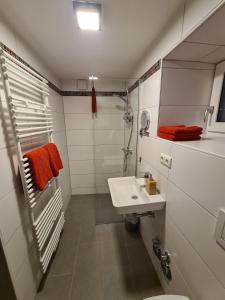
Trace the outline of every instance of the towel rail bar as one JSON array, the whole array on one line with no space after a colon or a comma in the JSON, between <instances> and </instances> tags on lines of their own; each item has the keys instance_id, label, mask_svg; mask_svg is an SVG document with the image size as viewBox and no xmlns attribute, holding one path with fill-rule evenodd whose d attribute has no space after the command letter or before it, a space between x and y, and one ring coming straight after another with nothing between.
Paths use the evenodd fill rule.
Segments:
<instances>
[{"instance_id":1,"label":"towel rail bar","mask_svg":"<svg viewBox=\"0 0 225 300\"><path fill-rule=\"evenodd\" d=\"M15 122L15 125L18 126L23 126L38 125L42 125L44 124L49 125L53 125L53 122L49 121L44 121L40 122Z\"/></svg>"},{"instance_id":2,"label":"towel rail bar","mask_svg":"<svg viewBox=\"0 0 225 300\"><path fill-rule=\"evenodd\" d=\"M28 158L24 157L24 151L27 147L32 148L39 147L41 143L49 142L53 142L53 119L50 106L48 102L49 88L45 79L28 67L1 49L0 50L0 68L3 85L9 111L9 115L12 126L14 142L15 142L20 174L26 200L28 204L30 220L31 221L37 254L39 258L41 270L45 273L53 253L56 249L65 220L63 210L63 203L61 187L59 186L57 178L53 177L48 183L44 190L40 191L36 188L33 177L32 167ZM40 208L41 210L37 215Z\"/></svg>"},{"instance_id":3,"label":"towel rail bar","mask_svg":"<svg viewBox=\"0 0 225 300\"><path fill-rule=\"evenodd\" d=\"M44 78L31 69L27 67L22 63L10 55L2 49L0 49L0 54L2 59L4 57L6 60L7 61L13 62L16 69L17 67L20 71L20 69L25 70L32 76L39 79L41 81L47 83L48 81ZM5 63L5 60L3 60L2 63Z\"/></svg>"},{"instance_id":4,"label":"towel rail bar","mask_svg":"<svg viewBox=\"0 0 225 300\"><path fill-rule=\"evenodd\" d=\"M14 109L13 107L12 112L16 114L17 114L21 113L20 114L30 115L43 116L50 116L53 114L49 113L46 113L42 112L44 113L39 112L31 111L19 109Z\"/></svg>"},{"instance_id":5,"label":"towel rail bar","mask_svg":"<svg viewBox=\"0 0 225 300\"><path fill-rule=\"evenodd\" d=\"M41 84L37 82L32 79L31 79L27 76L25 76L19 72L16 71L11 68L12 67L7 66L5 70L4 68L4 71L9 71L9 73L10 73L21 78L21 79L26 81L38 88L39 88L44 91L48 93L49 90L48 89L45 85L41 83Z\"/></svg>"},{"instance_id":6,"label":"towel rail bar","mask_svg":"<svg viewBox=\"0 0 225 300\"><path fill-rule=\"evenodd\" d=\"M32 94L37 97L41 97L43 95L47 96L50 94L48 94L44 91L42 91L42 90L35 87L33 87L28 84L26 84L20 80L9 74L7 74L10 83L17 86L21 88L27 92ZM6 76L5 73L4 76Z\"/></svg>"},{"instance_id":7,"label":"towel rail bar","mask_svg":"<svg viewBox=\"0 0 225 300\"><path fill-rule=\"evenodd\" d=\"M13 107L17 107L22 108L36 110L44 111L48 112L46 111L51 111L51 110L46 108L46 107L36 104L32 104L30 105L29 103L25 104L18 103L15 101L11 101L10 105Z\"/></svg>"},{"instance_id":8,"label":"towel rail bar","mask_svg":"<svg viewBox=\"0 0 225 300\"><path fill-rule=\"evenodd\" d=\"M42 96L43 95L38 94L34 95L33 93L26 92L25 90L21 90L19 87L15 86L11 86L12 93L11 97L15 96L14 95L18 96L23 97L26 99L27 99L39 102L43 101Z\"/></svg>"},{"instance_id":9,"label":"towel rail bar","mask_svg":"<svg viewBox=\"0 0 225 300\"><path fill-rule=\"evenodd\" d=\"M25 134L19 134L17 135L18 139L22 139L26 137L29 137L39 135L51 133L54 131L51 129L48 130L46 130L34 132Z\"/></svg>"},{"instance_id":10,"label":"towel rail bar","mask_svg":"<svg viewBox=\"0 0 225 300\"><path fill-rule=\"evenodd\" d=\"M24 102L30 104L40 105L47 108L51 109L51 106L46 104L40 103L39 101L35 101L28 99L21 98L19 97L14 97L13 95L12 100L14 100Z\"/></svg>"},{"instance_id":11,"label":"towel rail bar","mask_svg":"<svg viewBox=\"0 0 225 300\"><path fill-rule=\"evenodd\" d=\"M30 127L28 128L16 128L16 130L19 134L21 132L34 131L39 130L37 131L44 129L51 129L54 127L52 126L47 125L45 126ZM28 123L27 125L29 125Z\"/></svg>"},{"instance_id":12,"label":"towel rail bar","mask_svg":"<svg viewBox=\"0 0 225 300\"><path fill-rule=\"evenodd\" d=\"M45 121L46 120L51 120L52 122L53 118L51 117L34 117L36 116L32 117L22 116L13 115L13 119L27 121L25 120L30 121L41 120Z\"/></svg>"}]
</instances>

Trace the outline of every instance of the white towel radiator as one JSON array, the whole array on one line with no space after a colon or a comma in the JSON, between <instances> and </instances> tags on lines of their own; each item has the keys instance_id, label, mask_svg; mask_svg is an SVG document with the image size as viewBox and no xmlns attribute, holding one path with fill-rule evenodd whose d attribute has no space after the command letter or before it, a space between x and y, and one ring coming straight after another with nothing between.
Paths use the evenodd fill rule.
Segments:
<instances>
[{"instance_id":1,"label":"white towel radiator","mask_svg":"<svg viewBox=\"0 0 225 300\"><path fill-rule=\"evenodd\" d=\"M28 145L35 145L37 138L39 145L53 141L52 132L53 134L53 120L50 107L48 103L49 88L45 79L31 69L20 62L0 48L0 67L8 109L13 131L13 136L18 160L19 168L25 196L29 209L31 222L32 222L34 238L36 242L37 250L39 257L42 271L45 273L53 253L56 249L64 223L64 217L61 186L60 188L57 178L53 178L48 184L44 191L38 191L35 187L32 177L32 171L27 158L23 158L24 151L24 147Z\"/></svg>"}]
</instances>

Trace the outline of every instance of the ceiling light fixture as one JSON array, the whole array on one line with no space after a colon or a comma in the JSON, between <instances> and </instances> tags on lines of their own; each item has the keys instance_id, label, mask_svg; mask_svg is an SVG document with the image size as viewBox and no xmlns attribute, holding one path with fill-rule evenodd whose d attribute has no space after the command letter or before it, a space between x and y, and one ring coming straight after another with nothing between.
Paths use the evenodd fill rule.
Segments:
<instances>
[{"instance_id":1,"label":"ceiling light fixture","mask_svg":"<svg viewBox=\"0 0 225 300\"><path fill-rule=\"evenodd\" d=\"M78 28L82 30L86 30L99 31L100 29L100 24L101 8L101 4L92 2L78 1L73 1L73 5L74 11L75 12L78 26Z\"/></svg>"},{"instance_id":2,"label":"ceiling light fixture","mask_svg":"<svg viewBox=\"0 0 225 300\"><path fill-rule=\"evenodd\" d=\"M98 77L92 75L92 76L89 77L89 80L98 80Z\"/></svg>"}]
</instances>

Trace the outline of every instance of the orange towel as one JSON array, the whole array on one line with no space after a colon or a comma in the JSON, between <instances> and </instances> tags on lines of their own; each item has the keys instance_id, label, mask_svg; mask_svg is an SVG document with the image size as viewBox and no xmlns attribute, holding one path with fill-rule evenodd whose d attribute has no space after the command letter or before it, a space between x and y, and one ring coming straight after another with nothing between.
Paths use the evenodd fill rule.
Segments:
<instances>
[{"instance_id":1,"label":"orange towel","mask_svg":"<svg viewBox=\"0 0 225 300\"><path fill-rule=\"evenodd\" d=\"M56 145L54 143L50 143L42 147L48 152L49 155L50 165L52 172L55 177L59 175L59 170L63 168L63 166L61 158L58 150Z\"/></svg>"},{"instance_id":2,"label":"orange towel","mask_svg":"<svg viewBox=\"0 0 225 300\"><path fill-rule=\"evenodd\" d=\"M159 133L171 134L172 135L178 136L195 135L199 135L201 134L203 129L201 127L197 126L191 126L178 125L174 126L161 126L159 129Z\"/></svg>"},{"instance_id":3,"label":"orange towel","mask_svg":"<svg viewBox=\"0 0 225 300\"><path fill-rule=\"evenodd\" d=\"M33 150L25 154L24 157L28 158L30 165L31 165L33 181L37 189L43 191L48 182L53 176L52 169L51 171L50 165L48 152L44 149L43 148L39 148L34 150Z\"/></svg>"}]
</instances>

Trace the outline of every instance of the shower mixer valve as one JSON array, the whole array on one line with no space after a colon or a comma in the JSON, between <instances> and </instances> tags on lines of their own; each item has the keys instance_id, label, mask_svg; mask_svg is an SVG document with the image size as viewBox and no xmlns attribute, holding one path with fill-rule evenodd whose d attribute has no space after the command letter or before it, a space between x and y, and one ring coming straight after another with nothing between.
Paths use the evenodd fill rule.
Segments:
<instances>
[{"instance_id":1,"label":"shower mixer valve","mask_svg":"<svg viewBox=\"0 0 225 300\"><path fill-rule=\"evenodd\" d=\"M122 150L123 151L125 155L131 155L133 152L133 150L129 149L123 147Z\"/></svg>"},{"instance_id":2,"label":"shower mixer valve","mask_svg":"<svg viewBox=\"0 0 225 300\"><path fill-rule=\"evenodd\" d=\"M131 113L129 112L125 112L124 117L123 115L123 120L124 118L125 122L130 123L133 121L133 117Z\"/></svg>"}]
</instances>

